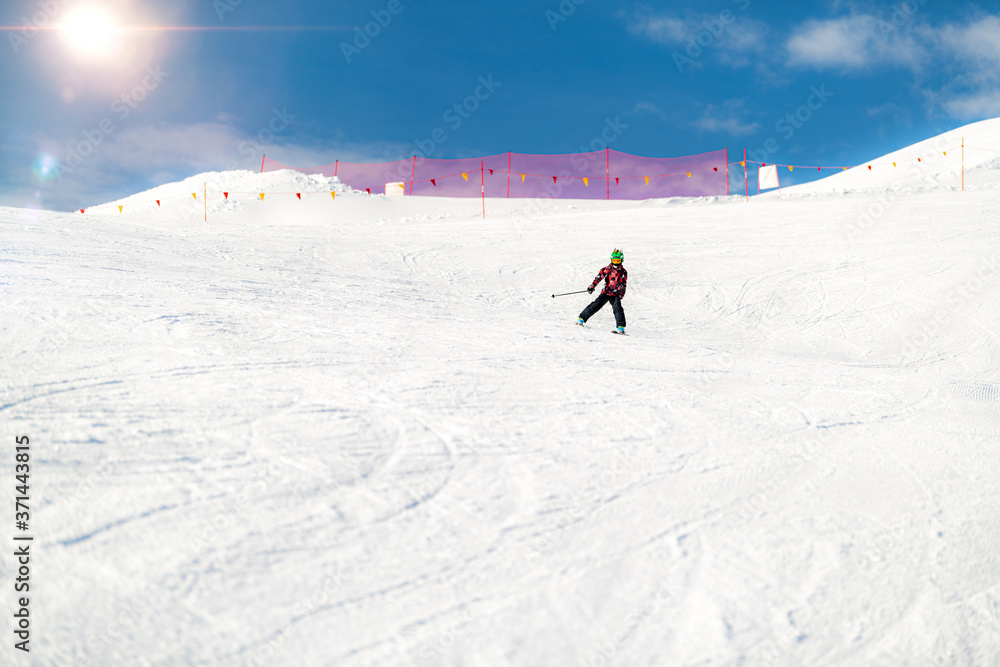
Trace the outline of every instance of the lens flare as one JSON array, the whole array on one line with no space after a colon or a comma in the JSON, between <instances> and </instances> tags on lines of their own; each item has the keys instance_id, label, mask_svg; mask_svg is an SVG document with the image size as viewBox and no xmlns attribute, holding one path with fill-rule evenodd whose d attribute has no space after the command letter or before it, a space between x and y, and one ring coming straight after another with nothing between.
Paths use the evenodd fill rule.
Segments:
<instances>
[{"instance_id":1,"label":"lens flare","mask_svg":"<svg viewBox=\"0 0 1000 667\"><path fill-rule=\"evenodd\" d=\"M44 183L52 181L58 178L60 174L58 159L51 154L43 153L38 155L33 163L32 168L33 173L37 181Z\"/></svg>"}]
</instances>

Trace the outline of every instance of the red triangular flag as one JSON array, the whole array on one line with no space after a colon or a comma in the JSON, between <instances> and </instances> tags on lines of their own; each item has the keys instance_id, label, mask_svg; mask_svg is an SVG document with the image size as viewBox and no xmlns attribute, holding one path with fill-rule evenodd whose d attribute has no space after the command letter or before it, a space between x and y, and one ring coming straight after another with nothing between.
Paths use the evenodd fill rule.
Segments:
<instances>
[{"instance_id":1,"label":"red triangular flag","mask_svg":"<svg viewBox=\"0 0 1000 667\"><path fill-rule=\"evenodd\" d=\"M818 171L821 171L821 167L817 167Z\"/></svg>"},{"instance_id":2,"label":"red triangular flag","mask_svg":"<svg viewBox=\"0 0 1000 667\"><path fill-rule=\"evenodd\" d=\"M226 200L228 200L228 192L225 192L223 193Z\"/></svg>"},{"instance_id":3,"label":"red triangular flag","mask_svg":"<svg viewBox=\"0 0 1000 667\"><path fill-rule=\"evenodd\" d=\"M488 170L491 175L493 175L494 171L493 169L490 169Z\"/></svg>"},{"instance_id":4,"label":"red triangular flag","mask_svg":"<svg viewBox=\"0 0 1000 667\"><path fill-rule=\"evenodd\" d=\"M716 167L715 167L712 169L716 172L718 172L718 168Z\"/></svg>"},{"instance_id":5,"label":"red triangular flag","mask_svg":"<svg viewBox=\"0 0 1000 667\"><path fill-rule=\"evenodd\" d=\"M767 163L761 163L763 164L760 166L765 167L767 166Z\"/></svg>"},{"instance_id":6,"label":"red triangular flag","mask_svg":"<svg viewBox=\"0 0 1000 667\"><path fill-rule=\"evenodd\" d=\"M616 185L619 185L619 179L617 176L615 180L616 181Z\"/></svg>"},{"instance_id":7,"label":"red triangular flag","mask_svg":"<svg viewBox=\"0 0 1000 667\"><path fill-rule=\"evenodd\" d=\"M85 213L85 209L80 209L81 214L84 214Z\"/></svg>"},{"instance_id":8,"label":"red triangular flag","mask_svg":"<svg viewBox=\"0 0 1000 667\"><path fill-rule=\"evenodd\" d=\"M156 200L156 202L159 208L161 205L161 200Z\"/></svg>"},{"instance_id":9,"label":"red triangular flag","mask_svg":"<svg viewBox=\"0 0 1000 667\"><path fill-rule=\"evenodd\" d=\"M366 188L366 192L370 195L371 194L371 190L370 188Z\"/></svg>"},{"instance_id":10,"label":"red triangular flag","mask_svg":"<svg viewBox=\"0 0 1000 667\"><path fill-rule=\"evenodd\" d=\"M918 158L918 162L922 162L922 158Z\"/></svg>"},{"instance_id":11,"label":"red triangular flag","mask_svg":"<svg viewBox=\"0 0 1000 667\"><path fill-rule=\"evenodd\" d=\"M872 170L872 166L870 165L868 165L868 169L871 170Z\"/></svg>"},{"instance_id":12,"label":"red triangular flag","mask_svg":"<svg viewBox=\"0 0 1000 667\"><path fill-rule=\"evenodd\" d=\"M557 177L555 176L553 176L553 182L556 183L557 181Z\"/></svg>"},{"instance_id":13,"label":"red triangular flag","mask_svg":"<svg viewBox=\"0 0 1000 667\"><path fill-rule=\"evenodd\" d=\"M300 200L301 200L301 193L296 193L297 198Z\"/></svg>"}]
</instances>

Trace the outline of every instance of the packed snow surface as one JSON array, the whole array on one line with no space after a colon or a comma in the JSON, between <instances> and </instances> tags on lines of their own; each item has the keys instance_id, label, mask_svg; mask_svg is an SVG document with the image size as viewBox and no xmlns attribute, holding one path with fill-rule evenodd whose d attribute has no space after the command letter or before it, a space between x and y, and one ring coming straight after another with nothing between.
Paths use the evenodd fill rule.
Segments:
<instances>
[{"instance_id":1,"label":"packed snow surface","mask_svg":"<svg viewBox=\"0 0 1000 667\"><path fill-rule=\"evenodd\" d=\"M485 221L479 200L368 197L332 181L287 172L210 174L74 215L0 209L3 352L3 497L8 509L0 560L0 663L5 665L214 664L237 665L994 665L1000 663L1000 198L995 166L984 160L964 193L949 166L908 187L805 187L755 198L634 202L488 201ZM32 641L30 657L12 650L14 435L31 437ZM626 252L628 337L613 336L610 306L580 329L572 323L592 296L550 296L586 288L616 246Z\"/></svg>"}]
</instances>

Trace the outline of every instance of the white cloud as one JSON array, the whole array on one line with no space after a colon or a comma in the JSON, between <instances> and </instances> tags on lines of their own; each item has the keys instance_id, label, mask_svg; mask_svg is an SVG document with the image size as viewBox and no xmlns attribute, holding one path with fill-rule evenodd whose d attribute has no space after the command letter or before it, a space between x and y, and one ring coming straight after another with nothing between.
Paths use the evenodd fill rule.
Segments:
<instances>
[{"instance_id":1,"label":"white cloud","mask_svg":"<svg viewBox=\"0 0 1000 667\"><path fill-rule=\"evenodd\" d=\"M954 117L967 120L1000 117L1000 90L994 89L975 93L957 96L942 103L945 111Z\"/></svg>"},{"instance_id":2,"label":"white cloud","mask_svg":"<svg viewBox=\"0 0 1000 667\"><path fill-rule=\"evenodd\" d=\"M751 135L759 130L760 124L756 122L748 123L743 120L745 100L736 99L726 101L720 106L713 104L708 104L702 117L693 123L695 127L704 131L729 134L737 137Z\"/></svg>"},{"instance_id":3,"label":"white cloud","mask_svg":"<svg viewBox=\"0 0 1000 667\"><path fill-rule=\"evenodd\" d=\"M765 23L745 19L734 9L728 9L716 14L702 14L697 16L681 18L669 14L657 13L650 5L638 4L629 12L622 12L629 33L648 41L674 49L692 59L698 58L702 52L714 51L728 64L738 66L749 64L746 54L760 53L765 50L769 29Z\"/></svg>"},{"instance_id":4,"label":"white cloud","mask_svg":"<svg viewBox=\"0 0 1000 667\"><path fill-rule=\"evenodd\" d=\"M667 116L665 112L657 106L648 102L640 102L632 109L631 113L635 114L640 113L649 113L658 116L663 120L667 120Z\"/></svg>"},{"instance_id":5,"label":"white cloud","mask_svg":"<svg viewBox=\"0 0 1000 667\"><path fill-rule=\"evenodd\" d=\"M810 66L822 69L871 70L887 64L908 66L916 70L927 57L926 51L913 36L880 18L865 14L855 14L850 16L832 19L808 21L796 29L786 43L790 63L794 65Z\"/></svg>"}]
</instances>

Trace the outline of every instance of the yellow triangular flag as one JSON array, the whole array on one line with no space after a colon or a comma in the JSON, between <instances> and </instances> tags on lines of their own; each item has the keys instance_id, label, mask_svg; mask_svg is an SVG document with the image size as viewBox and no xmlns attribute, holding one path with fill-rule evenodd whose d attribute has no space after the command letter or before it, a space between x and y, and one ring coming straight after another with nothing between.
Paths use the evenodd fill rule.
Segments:
<instances>
[{"instance_id":1,"label":"yellow triangular flag","mask_svg":"<svg viewBox=\"0 0 1000 667\"><path fill-rule=\"evenodd\" d=\"M745 167L746 166L746 162L741 160L740 165Z\"/></svg>"},{"instance_id":2,"label":"yellow triangular flag","mask_svg":"<svg viewBox=\"0 0 1000 667\"><path fill-rule=\"evenodd\" d=\"M526 174L521 174L522 183L526 182L525 181Z\"/></svg>"},{"instance_id":3,"label":"yellow triangular flag","mask_svg":"<svg viewBox=\"0 0 1000 667\"><path fill-rule=\"evenodd\" d=\"M895 162L892 163L895 168L897 164L896 162Z\"/></svg>"},{"instance_id":4,"label":"yellow triangular flag","mask_svg":"<svg viewBox=\"0 0 1000 667\"><path fill-rule=\"evenodd\" d=\"M264 201L265 193L260 193L260 195L259 195L262 202Z\"/></svg>"},{"instance_id":5,"label":"yellow triangular flag","mask_svg":"<svg viewBox=\"0 0 1000 667\"><path fill-rule=\"evenodd\" d=\"M847 167L842 167L842 170L845 171L847 170Z\"/></svg>"},{"instance_id":6,"label":"yellow triangular flag","mask_svg":"<svg viewBox=\"0 0 1000 667\"><path fill-rule=\"evenodd\" d=\"M466 173L462 173L462 176L465 181L468 181L468 174Z\"/></svg>"},{"instance_id":7,"label":"yellow triangular flag","mask_svg":"<svg viewBox=\"0 0 1000 667\"><path fill-rule=\"evenodd\" d=\"M585 187L589 187L589 179L586 177L584 177L583 180Z\"/></svg>"},{"instance_id":8,"label":"yellow triangular flag","mask_svg":"<svg viewBox=\"0 0 1000 667\"><path fill-rule=\"evenodd\" d=\"M644 176L646 185L650 184L649 183L649 178L648 176Z\"/></svg>"},{"instance_id":9,"label":"yellow triangular flag","mask_svg":"<svg viewBox=\"0 0 1000 667\"><path fill-rule=\"evenodd\" d=\"M794 167L792 166L788 166L788 168L790 172L794 170Z\"/></svg>"},{"instance_id":10,"label":"yellow triangular flag","mask_svg":"<svg viewBox=\"0 0 1000 667\"><path fill-rule=\"evenodd\" d=\"M943 153L944 156L947 156L947 152L945 150Z\"/></svg>"},{"instance_id":11,"label":"yellow triangular flag","mask_svg":"<svg viewBox=\"0 0 1000 667\"><path fill-rule=\"evenodd\" d=\"M335 192L331 192L331 195L334 200L335 198L335 194L336 194Z\"/></svg>"},{"instance_id":12,"label":"yellow triangular flag","mask_svg":"<svg viewBox=\"0 0 1000 667\"><path fill-rule=\"evenodd\" d=\"M686 172L687 177L691 178L691 172Z\"/></svg>"},{"instance_id":13,"label":"yellow triangular flag","mask_svg":"<svg viewBox=\"0 0 1000 667\"><path fill-rule=\"evenodd\" d=\"M123 207L122 205L118 205L120 206L118 207L121 214L123 211Z\"/></svg>"},{"instance_id":14,"label":"yellow triangular flag","mask_svg":"<svg viewBox=\"0 0 1000 667\"><path fill-rule=\"evenodd\" d=\"M196 201L197 197L196 193L192 193L193 198L194 198Z\"/></svg>"}]
</instances>

